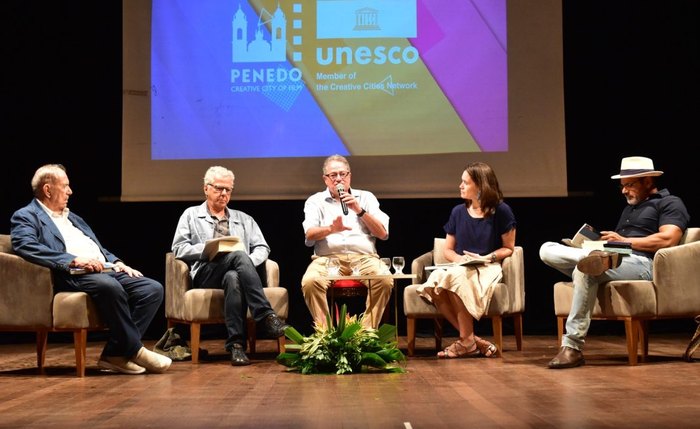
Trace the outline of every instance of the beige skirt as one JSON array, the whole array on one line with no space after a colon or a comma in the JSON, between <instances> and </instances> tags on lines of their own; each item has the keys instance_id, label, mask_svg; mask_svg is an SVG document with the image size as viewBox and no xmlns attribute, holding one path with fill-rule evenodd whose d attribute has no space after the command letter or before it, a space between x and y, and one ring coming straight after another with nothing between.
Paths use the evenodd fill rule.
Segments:
<instances>
[{"instance_id":1,"label":"beige skirt","mask_svg":"<svg viewBox=\"0 0 700 429\"><path fill-rule=\"evenodd\" d=\"M454 266L445 269L441 268L434 270L429 276L426 282L417 288L417 293L423 298L432 303L432 298L427 288L434 288L434 293L439 294L443 289L448 290L458 295L473 318L479 320L485 313L488 308L495 286L502 280L502 267L500 263L490 263L483 265Z\"/></svg>"}]
</instances>

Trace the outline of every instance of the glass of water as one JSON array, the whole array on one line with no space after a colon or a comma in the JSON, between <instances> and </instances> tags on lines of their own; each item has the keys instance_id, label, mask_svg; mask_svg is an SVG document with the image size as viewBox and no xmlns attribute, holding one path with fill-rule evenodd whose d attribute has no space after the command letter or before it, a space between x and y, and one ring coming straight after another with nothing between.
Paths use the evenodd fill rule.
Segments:
<instances>
[{"instance_id":1,"label":"glass of water","mask_svg":"<svg viewBox=\"0 0 700 429\"><path fill-rule=\"evenodd\" d=\"M381 273L382 274L391 274L390 267L391 269L391 260L392 259L384 257L386 258L381 258L380 261L382 262Z\"/></svg>"},{"instance_id":2,"label":"glass of water","mask_svg":"<svg viewBox=\"0 0 700 429\"><path fill-rule=\"evenodd\" d=\"M328 275L331 276L337 276L339 275L340 267L340 263L338 259L339 258L332 257L328 259L326 265Z\"/></svg>"},{"instance_id":3,"label":"glass of water","mask_svg":"<svg viewBox=\"0 0 700 429\"><path fill-rule=\"evenodd\" d=\"M404 257L400 256L394 256L392 260L392 265L394 269L394 273L397 274L403 274L403 270L405 263Z\"/></svg>"}]
</instances>

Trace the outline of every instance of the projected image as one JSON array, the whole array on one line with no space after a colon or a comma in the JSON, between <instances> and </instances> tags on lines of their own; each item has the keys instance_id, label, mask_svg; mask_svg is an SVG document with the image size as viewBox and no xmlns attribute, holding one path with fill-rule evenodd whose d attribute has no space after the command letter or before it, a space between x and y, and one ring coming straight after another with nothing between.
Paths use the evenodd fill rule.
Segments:
<instances>
[{"instance_id":1,"label":"projected image","mask_svg":"<svg viewBox=\"0 0 700 429\"><path fill-rule=\"evenodd\" d=\"M347 155L404 155L476 152L500 152L508 150L507 54L506 43L506 0L445 1L441 0L210 0L198 2L187 0L154 0L152 4L151 69L151 155L154 160L221 158L271 158L325 156L336 153Z\"/></svg>"}]
</instances>

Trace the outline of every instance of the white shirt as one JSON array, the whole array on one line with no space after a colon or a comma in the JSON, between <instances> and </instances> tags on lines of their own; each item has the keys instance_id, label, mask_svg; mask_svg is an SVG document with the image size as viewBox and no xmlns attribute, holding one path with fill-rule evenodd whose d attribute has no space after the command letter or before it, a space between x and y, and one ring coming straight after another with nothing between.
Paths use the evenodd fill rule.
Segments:
<instances>
[{"instance_id":1,"label":"white shirt","mask_svg":"<svg viewBox=\"0 0 700 429\"><path fill-rule=\"evenodd\" d=\"M337 216L343 216L343 224L353 229L330 234L324 239L316 241L305 240L305 244L309 247L313 246L315 255L320 256L349 253L358 254L376 254L375 238L354 212L350 211L347 215L343 215L340 203L332 197L329 191L325 190L312 195L306 200L304 207L305 218L303 222L304 233L313 227L329 226ZM380 210L378 201L372 192L351 188L350 191L364 210L382 223L388 234L389 228L389 216Z\"/></svg>"},{"instance_id":2,"label":"white shirt","mask_svg":"<svg viewBox=\"0 0 700 429\"><path fill-rule=\"evenodd\" d=\"M37 200L41 206L47 213L58 229L62 236L66 247L66 252L76 256L99 260L102 263L106 262L106 259L95 242L72 224L68 218L69 209L65 208L62 213L56 214L42 203Z\"/></svg>"}]
</instances>

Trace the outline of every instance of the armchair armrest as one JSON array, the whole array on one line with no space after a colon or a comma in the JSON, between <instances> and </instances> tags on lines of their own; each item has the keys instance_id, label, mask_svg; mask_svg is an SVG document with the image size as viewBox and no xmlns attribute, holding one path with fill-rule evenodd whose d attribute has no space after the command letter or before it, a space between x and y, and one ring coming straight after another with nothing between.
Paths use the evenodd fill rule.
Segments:
<instances>
[{"instance_id":1,"label":"armchair armrest","mask_svg":"<svg viewBox=\"0 0 700 429\"><path fill-rule=\"evenodd\" d=\"M433 252L431 251L423 254L413 260L411 266L411 273L417 275L415 282L415 284L420 284L424 283L427 279L427 275L424 267L433 265Z\"/></svg>"},{"instance_id":2,"label":"armchair armrest","mask_svg":"<svg viewBox=\"0 0 700 429\"><path fill-rule=\"evenodd\" d=\"M697 265L700 258L700 242L693 242L659 250L654 256L653 265L653 280L657 295L657 315L696 315L700 310L700 270Z\"/></svg>"},{"instance_id":3,"label":"armchair armrest","mask_svg":"<svg viewBox=\"0 0 700 429\"><path fill-rule=\"evenodd\" d=\"M513 253L502 261L503 278L502 283L506 284L509 297L509 306L508 311L512 313L524 312L525 308L524 263L524 254L522 246L515 246Z\"/></svg>"},{"instance_id":4,"label":"armchair armrest","mask_svg":"<svg viewBox=\"0 0 700 429\"><path fill-rule=\"evenodd\" d=\"M165 313L166 317L176 319L183 319L185 315L185 294L191 287L191 281L189 273L189 266L184 262L176 258L172 252L166 253L165 292Z\"/></svg>"},{"instance_id":5,"label":"armchair armrest","mask_svg":"<svg viewBox=\"0 0 700 429\"><path fill-rule=\"evenodd\" d=\"M27 261L17 255L0 252L0 297L0 327L15 327L30 328L43 327L50 328L53 323L52 319L53 283L51 269Z\"/></svg>"},{"instance_id":6,"label":"armchair armrest","mask_svg":"<svg viewBox=\"0 0 700 429\"><path fill-rule=\"evenodd\" d=\"M279 287L279 266L277 262L273 260L267 259L266 264L267 283L264 287Z\"/></svg>"}]
</instances>

